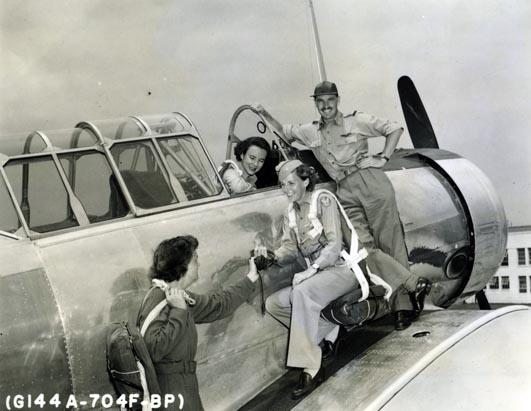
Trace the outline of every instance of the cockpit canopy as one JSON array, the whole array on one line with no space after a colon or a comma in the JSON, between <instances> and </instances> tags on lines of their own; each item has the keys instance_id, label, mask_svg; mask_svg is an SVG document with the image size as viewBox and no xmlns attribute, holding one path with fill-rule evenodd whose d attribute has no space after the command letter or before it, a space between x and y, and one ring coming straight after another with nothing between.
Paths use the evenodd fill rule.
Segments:
<instances>
[{"instance_id":1,"label":"cockpit canopy","mask_svg":"<svg viewBox=\"0 0 531 411\"><path fill-rule=\"evenodd\" d=\"M189 205L221 195L222 187L212 162L205 149L195 126L184 114L176 113L159 115L134 116L115 119L79 123L71 129L22 133L0 137L0 234L12 238L29 237L35 238L50 232L120 218L129 215L144 215L183 205Z\"/></svg>"}]
</instances>

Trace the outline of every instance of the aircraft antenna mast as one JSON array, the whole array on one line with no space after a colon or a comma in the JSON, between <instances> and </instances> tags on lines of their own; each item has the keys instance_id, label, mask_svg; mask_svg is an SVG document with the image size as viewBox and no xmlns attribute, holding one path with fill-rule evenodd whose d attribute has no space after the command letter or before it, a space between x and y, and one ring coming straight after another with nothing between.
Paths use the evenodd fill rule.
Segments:
<instances>
[{"instance_id":1,"label":"aircraft antenna mast","mask_svg":"<svg viewBox=\"0 0 531 411\"><path fill-rule=\"evenodd\" d=\"M322 53L320 42L315 15L314 9L313 5L312 0L309 0L309 4L311 13L312 20L312 24L316 53L318 69L319 72L320 82L327 80Z\"/></svg>"}]
</instances>

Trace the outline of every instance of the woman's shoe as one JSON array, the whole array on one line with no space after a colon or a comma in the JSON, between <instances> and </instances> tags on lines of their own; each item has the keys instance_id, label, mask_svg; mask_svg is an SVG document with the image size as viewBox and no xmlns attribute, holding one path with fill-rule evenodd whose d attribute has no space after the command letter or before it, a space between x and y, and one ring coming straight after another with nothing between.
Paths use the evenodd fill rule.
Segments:
<instances>
[{"instance_id":1,"label":"woman's shoe","mask_svg":"<svg viewBox=\"0 0 531 411\"><path fill-rule=\"evenodd\" d=\"M297 399L309 393L322 383L324 379L324 370L322 366L313 379L307 372L301 371L298 384L292 392L291 397L293 399Z\"/></svg>"}]
</instances>

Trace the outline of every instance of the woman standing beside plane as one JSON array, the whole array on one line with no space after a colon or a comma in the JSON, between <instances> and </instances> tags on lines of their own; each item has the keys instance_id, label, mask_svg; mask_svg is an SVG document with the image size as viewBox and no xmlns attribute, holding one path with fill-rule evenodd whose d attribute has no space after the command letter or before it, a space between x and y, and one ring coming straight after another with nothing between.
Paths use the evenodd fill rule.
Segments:
<instances>
[{"instance_id":1,"label":"woman standing beside plane","mask_svg":"<svg viewBox=\"0 0 531 411\"><path fill-rule=\"evenodd\" d=\"M236 158L236 162L229 160L225 161L220 170L220 173L224 182L227 186L231 194L241 193L254 190L256 189L256 182L257 180L256 173L261 170L271 150L269 143L263 137L250 137L236 144L234 150L234 154Z\"/></svg>"},{"instance_id":2,"label":"woman standing beside plane","mask_svg":"<svg viewBox=\"0 0 531 411\"><path fill-rule=\"evenodd\" d=\"M197 252L198 242L195 237L187 235L165 240L158 245L154 253L150 276L156 286L151 289L140 308L137 324L140 328L153 308L166 298L167 304L147 328L144 338L157 375L162 394L174 394L176 399L179 394L184 397L184 410L203 410L196 375L196 364L194 360L197 350L198 338L195 324L212 322L229 315L250 296L254 289L254 285L258 277L253 257L249 262L249 272L245 277L233 285L212 293L201 295L184 290L197 280L199 265ZM174 405L176 410L178 400Z\"/></svg>"}]
</instances>

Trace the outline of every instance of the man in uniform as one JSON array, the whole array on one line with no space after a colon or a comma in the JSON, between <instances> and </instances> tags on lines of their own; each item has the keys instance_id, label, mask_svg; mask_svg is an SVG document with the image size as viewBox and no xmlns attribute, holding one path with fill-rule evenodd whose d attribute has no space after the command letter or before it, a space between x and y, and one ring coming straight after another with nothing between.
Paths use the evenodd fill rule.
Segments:
<instances>
[{"instance_id":1,"label":"man in uniform","mask_svg":"<svg viewBox=\"0 0 531 411\"><path fill-rule=\"evenodd\" d=\"M324 81L316 85L313 96L316 109L322 117L316 122L300 125L282 125L260 105L254 105L254 109L265 117L283 136L287 142L298 142L311 149L317 159L328 173L337 183L337 195L358 234L360 243L369 253L367 260L370 269L392 286L391 308L395 314L395 328L401 331L410 325L414 315L410 294L417 298L419 305L423 306L424 299L432 284L427 280L412 273L409 269L408 255L395 198L394 190L388 178L381 169L387 162L394 151L403 130L399 125L358 111L345 116L337 109L340 99L336 85L332 82ZM368 155L368 138L382 137L386 139L382 154L375 156Z\"/></svg>"}]
</instances>

